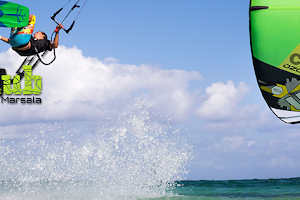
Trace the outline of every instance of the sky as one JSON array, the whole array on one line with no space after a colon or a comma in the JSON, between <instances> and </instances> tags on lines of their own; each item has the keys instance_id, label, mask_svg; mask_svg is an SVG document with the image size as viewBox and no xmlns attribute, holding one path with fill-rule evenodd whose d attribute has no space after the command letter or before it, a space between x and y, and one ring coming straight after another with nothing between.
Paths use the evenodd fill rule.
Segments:
<instances>
[{"instance_id":1,"label":"sky","mask_svg":"<svg viewBox=\"0 0 300 200\"><path fill-rule=\"evenodd\" d=\"M127 0L93 1L89 0L79 16L72 31L68 35L61 30L57 59L51 66L39 65L34 73L43 76L43 105L0 105L0 109L3 114L0 118L0 139L10 141L21 141L30 134L37 135L41 126L46 127L60 126L68 121L67 130L71 127L82 133L79 138L91 137L96 123L103 123L110 118L114 118L129 105L141 103L149 108L149 112L154 115L150 119L173 129L178 129L182 137L192 146L193 157L185 166L189 172L184 178L196 180L261 179L299 177L300 169L299 148L300 138L299 125L291 125L285 124L275 117L264 101L257 85L252 62L249 35L249 1L232 0L228 2L216 0L205 1L199 0ZM57 0L40 2L36 0L26 1L14 0L18 3L30 8L30 13L37 16L35 31L44 31L50 36L56 25L49 17L65 4ZM22 58L12 51L9 45L2 43L0 47L0 66L13 75L22 62ZM78 8L63 25L67 28L77 14ZM1 28L0 36L9 37L9 29ZM49 52L48 61L54 55ZM85 126L73 125L84 122ZM56 16L60 21L63 16Z\"/></svg>"}]
</instances>

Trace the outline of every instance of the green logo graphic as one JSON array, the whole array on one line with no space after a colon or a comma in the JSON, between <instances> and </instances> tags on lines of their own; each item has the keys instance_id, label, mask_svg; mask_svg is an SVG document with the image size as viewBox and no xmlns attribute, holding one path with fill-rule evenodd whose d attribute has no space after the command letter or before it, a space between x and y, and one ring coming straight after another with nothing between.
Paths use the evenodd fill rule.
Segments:
<instances>
[{"instance_id":1,"label":"green logo graphic","mask_svg":"<svg viewBox=\"0 0 300 200\"><path fill-rule=\"evenodd\" d=\"M1 77L3 84L3 92L0 88L0 94L4 93L5 94L12 95L10 94L19 95L24 94L29 95L33 95L31 94L37 95L41 93L42 89L42 77L38 75L32 75L32 66L28 65L24 65L22 70L24 70L22 75L16 75L15 75L12 80L10 75L2 75ZM25 80L25 88L21 90L21 76L23 77L24 74ZM12 86L13 84L13 88L11 88Z\"/></svg>"}]
</instances>

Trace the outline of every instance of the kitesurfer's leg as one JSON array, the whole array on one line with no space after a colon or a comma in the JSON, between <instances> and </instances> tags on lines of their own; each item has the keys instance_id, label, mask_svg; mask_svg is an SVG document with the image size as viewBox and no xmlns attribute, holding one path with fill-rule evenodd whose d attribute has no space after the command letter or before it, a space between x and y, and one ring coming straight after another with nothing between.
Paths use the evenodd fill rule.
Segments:
<instances>
[{"instance_id":1,"label":"kitesurfer's leg","mask_svg":"<svg viewBox=\"0 0 300 200\"><path fill-rule=\"evenodd\" d=\"M10 39L9 37L9 42L12 47L15 47L26 46L27 43L29 43L31 36L34 30L36 18L34 15L30 15L29 17L29 21L28 25L22 28L12 28L11 30Z\"/></svg>"},{"instance_id":2,"label":"kitesurfer's leg","mask_svg":"<svg viewBox=\"0 0 300 200\"><path fill-rule=\"evenodd\" d=\"M29 19L28 24L32 21L34 15L29 15Z\"/></svg>"}]
</instances>

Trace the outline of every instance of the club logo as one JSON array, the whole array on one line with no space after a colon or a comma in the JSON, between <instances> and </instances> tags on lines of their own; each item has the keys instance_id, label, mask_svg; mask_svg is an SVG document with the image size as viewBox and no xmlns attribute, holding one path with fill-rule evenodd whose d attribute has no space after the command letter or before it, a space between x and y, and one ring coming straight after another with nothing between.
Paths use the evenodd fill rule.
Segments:
<instances>
[{"instance_id":1,"label":"club logo","mask_svg":"<svg viewBox=\"0 0 300 200\"><path fill-rule=\"evenodd\" d=\"M9 103L14 104L18 103L27 104L33 104L31 103L41 104L42 102L41 98L29 97L17 98L3 97L3 94L10 95L14 95L18 96L25 95L37 95L41 94L42 90L42 77L38 75L33 75L32 72L32 66L28 65L24 65L23 68L23 72L18 75L13 76L12 80L10 75L1 75L1 78L0 83L2 83L2 87L0 89L0 95L2 95L1 99L1 103ZM23 77L25 78L23 83L25 84L24 89L21 88L21 81Z\"/></svg>"}]
</instances>

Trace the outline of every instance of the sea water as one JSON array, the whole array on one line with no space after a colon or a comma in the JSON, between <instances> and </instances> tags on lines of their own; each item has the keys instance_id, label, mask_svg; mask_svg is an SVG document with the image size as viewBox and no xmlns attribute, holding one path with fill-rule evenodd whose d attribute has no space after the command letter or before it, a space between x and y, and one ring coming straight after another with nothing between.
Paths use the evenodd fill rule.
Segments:
<instances>
[{"instance_id":1,"label":"sea water","mask_svg":"<svg viewBox=\"0 0 300 200\"><path fill-rule=\"evenodd\" d=\"M22 132L26 134L23 138L11 140L3 140L0 146L0 200L103 200L107 199L120 200L156 199L160 200L209 199L300 199L300 178L289 179L214 181L174 181L184 179L187 173L186 166L192 159L192 147L180 131L169 124L169 119L163 120L158 117L154 121L148 109L141 105L137 105L112 113L108 113L108 117L104 120L68 121L29 125L25 126Z\"/></svg>"},{"instance_id":2,"label":"sea water","mask_svg":"<svg viewBox=\"0 0 300 200\"><path fill-rule=\"evenodd\" d=\"M200 200L229 199L227 200L236 199L246 199L244 200L265 199L271 200L274 199L300 199L300 178L291 178L289 179L275 179L257 180L259 179L251 180L239 180L217 181L180 181L176 182L175 186L172 190L174 196L169 197L159 198L160 199L172 199L176 200L183 199L195 200L202 199Z\"/></svg>"},{"instance_id":3,"label":"sea water","mask_svg":"<svg viewBox=\"0 0 300 200\"><path fill-rule=\"evenodd\" d=\"M270 200L275 199L300 199L300 178L294 178L291 179L247 180L213 181L177 181L169 185L165 185L147 186L130 185L129 182L127 186L115 184L116 185L106 184L102 181L53 181L48 180L38 181L22 181L12 180L0 182L1 199L13 200L26 199L39 199L44 200L53 199L75 200L79 199L83 200L118 199L139 199L144 200L148 199L157 200L197 200L238 199L266 199Z\"/></svg>"}]
</instances>

